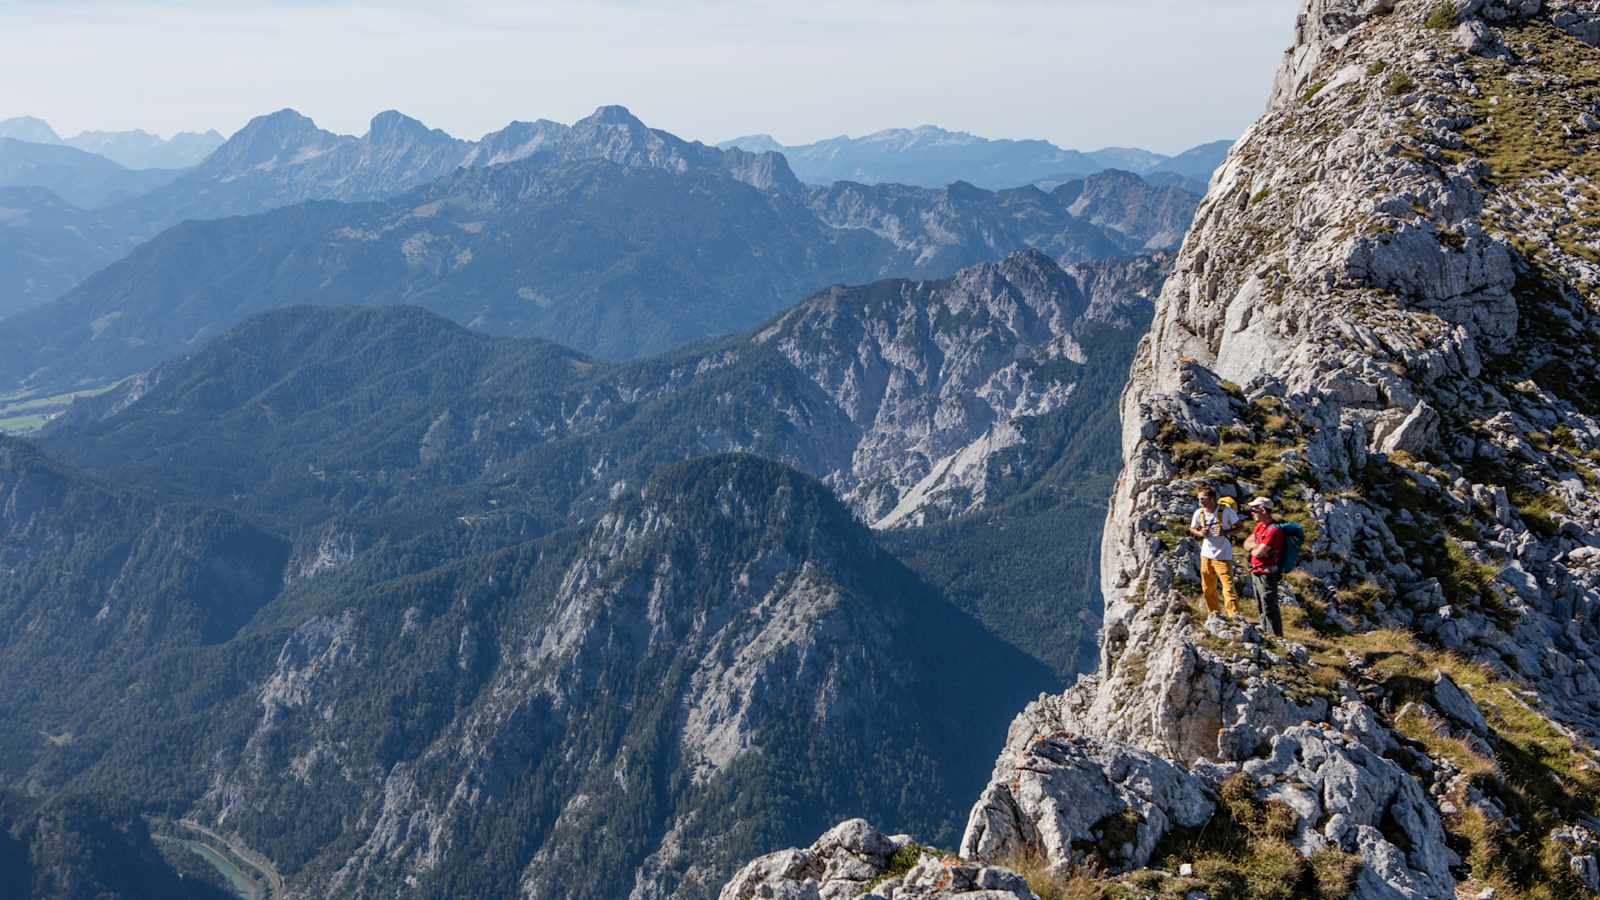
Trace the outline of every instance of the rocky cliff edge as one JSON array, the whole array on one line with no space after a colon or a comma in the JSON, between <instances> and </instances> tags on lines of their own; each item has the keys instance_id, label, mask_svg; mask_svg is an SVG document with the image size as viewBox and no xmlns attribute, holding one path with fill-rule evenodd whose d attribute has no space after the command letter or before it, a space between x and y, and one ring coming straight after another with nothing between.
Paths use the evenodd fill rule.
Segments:
<instances>
[{"instance_id":1,"label":"rocky cliff edge","mask_svg":"<svg viewBox=\"0 0 1600 900\"><path fill-rule=\"evenodd\" d=\"M974 863L1006 863L1029 874L1033 891L1075 896L1570 897L1600 893L1600 506L1600 343L1600 3L1549 0L1306 0L1265 116L1244 135L1214 179L1138 356L1123 401L1125 463L1105 529L1102 577L1106 603L1099 668L1061 696L1042 697L1018 716L959 850ZM1286 638L1278 640L1248 624L1203 618L1187 515L1199 483L1239 496L1268 495L1308 532L1306 562L1285 581ZM722 897L828 896L828 882L777 873L767 860L740 874ZM868 896L907 896L891 878Z\"/></svg>"}]
</instances>

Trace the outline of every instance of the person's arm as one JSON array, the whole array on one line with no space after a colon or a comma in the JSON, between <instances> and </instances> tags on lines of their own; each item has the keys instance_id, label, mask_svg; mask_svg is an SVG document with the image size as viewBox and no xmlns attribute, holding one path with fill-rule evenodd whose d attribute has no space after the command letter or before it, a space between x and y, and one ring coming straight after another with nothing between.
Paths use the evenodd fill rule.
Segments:
<instances>
[{"instance_id":1,"label":"person's arm","mask_svg":"<svg viewBox=\"0 0 1600 900\"><path fill-rule=\"evenodd\" d=\"M1192 536L1196 538L1203 539L1207 536L1204 530L1197 526L1196 522L1204 522L1202 515L1203 510L1196 512L1191 518L1189 530Z\"/></svg>"}]
</instances>

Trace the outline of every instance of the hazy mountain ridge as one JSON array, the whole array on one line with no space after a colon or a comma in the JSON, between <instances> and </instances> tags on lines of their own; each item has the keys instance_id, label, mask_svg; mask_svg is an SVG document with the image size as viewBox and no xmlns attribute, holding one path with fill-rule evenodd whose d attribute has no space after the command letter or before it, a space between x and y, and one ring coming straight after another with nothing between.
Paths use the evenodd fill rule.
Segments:
<instances>
[{"instance_id":1,"label":"hazy mountain ridge","mask_svg":"<svg viewBox=\"0 0 1600 900\"><path fill-rule=\"evenodd\" d=\"M226 141L215 129L204 132L180 132L165 140L141 129L121 131L85 131L64 140L46 121L35 117L24 116L0 120L0 137L41 144L67 146L101 156L129 169L181 169L197 164Z\"/></svg>"},{"instance_id":2,"label":"hazy mountain ridge","mask_svg":"<svg viewBox=\"0 0 1600 900\"><path fill-rule=\"evenodd\" d=\"M962 180L989 189L1013 188L1040 181L1058 182L1090 176L1109 169L1123 169L1144 176L1165 176L1177 179L1182 186L1196 193L1204 193L1211 171L1221 162L1230 141L1204 145L1173 157L1134 148L1109 148L1092 152L1063 149L1043 140L995 140L927 125L912 129L891 129L856 138L842 136L803 145L784 146L765 133L719 142L718 147L782 153L801 180L812 185L828 185L835 182L896 183L937 188Z\"/></svg>"},{"instance_id":3,"label":"hazy mountain ridge","mask_svg":"<svg viewBox=\"0 0 1600 900\"><path fill-rule=\"evenodd\" d=\"M622 107L603 107L571 126L542 120L532 123L515 122L474 142L458 139L393 110L377 114L362 137L333 134L291 108L255 118L172 186L119 208L114 214L141 225L149 235L184 219L249 215L313 200L356 202L384 200L454 173L458 168L502 165L538 155L548 163L606 159L626 167L654 167L682 173L695 169L724 170L737 177L738 163L753 164L743 152L729 155L645 126Z\"/></svg>"},{"instance_id":4,"label":"hazy mountain ridge","mask_svg":"<svg viewBox=\"0 0 1600 900\"><path fill-rule=\"evenodd\" d=\"M806 190L780 154L707 147L646 126L621 107L603 107L571 126L543 120L511 124L474 142L460 140L393 111L380 113L362 137L333 134L288 108L253 120L198 164L182 171L131 171L64 146L0 142L0 185L45 186L79 207L97 210L93 227L119 236L106 244L128 248L188 219L210 220L263 213L309 201L386 202L440 180L473 192L472 178L459 171L522 163L525 171L548 172L603 158L628 169L655 168L679 177L723 177L759 189L775 207L797 198L834 230L858 231L800 238L801 242L840 245L807 250L810 259L782 263L775 247L754 251L766 261L742 264L747 272L779 265L799 272L762 274L744 292L766 297L730 326L727 310L680 321L677 310L637 309L653 302L629 287L604 302L634 307L634 312L602 311L573 310L548 311L502 296L498 309L482 310L484 324L501 332L539 334L612 356L654 352L691 337L748 327L805 293L834 282L856 283L893 275L937 275L1026 246L1044 247L1064 262L1175 245L1172 229L1125 216L1104 230L1069 221L1048 201L967 191L960 182L938 190L845 184ZM5 273L14 284L37 286L7 302L13 310L35 305L70 272L85 272L106 261L102 253L85 252L80 256L19 263ZM653 276L681 292L716 292L717 272L659 273ZM575 283L555 291L519 284L537 305L554 295L605 291ZM1156 219L1183 219L1197 201L1175 194L1164 201L1172 209L1151 211ZM161 339L145 333L126 338L156 349L133 369L176 351ZM651 266L677 269L696 256L685 247L664 252ZM437 270L484 253L481 248L456 246L454 255L426 262ZM631 254L640 243L625 232L593 243ZM715 231L701 234L700 248L747 239ZM581 280L597 284L616 277L576 264ZM1149 161L1136 151L1108 152L1108 158L1133 165ZM425 256L434 235L424 233L410 245ZM111 309L86 319L73 313L78 326L119 310ZM782 227L802 231L815 227L798 220ZM37 243L59 242L53 235L28 236ZM13 132L32 134L26 123L14 122ZM644 263L618 261L623 273ZM600 334L621 334L606 348ZM263 244L282 246L281 239L261 237ZM779 217L797 218L793 210L779 210ZM736 297L715 301L731 307Z\"/></svg>"},{"instance_id":5,"label":"hazy mountain ridge","mask_svg":"<svg viewBox=\"0 0 1600 900\"><path fill-rule=\"evenodd\" d=\"M168 170L130 170L98 155L69 147L32 143L0 137L0 187L39 187L49 190L76 206L86 209L100 209L146 193L175 180L180 173Z\"/></svg>"}]
</instances>

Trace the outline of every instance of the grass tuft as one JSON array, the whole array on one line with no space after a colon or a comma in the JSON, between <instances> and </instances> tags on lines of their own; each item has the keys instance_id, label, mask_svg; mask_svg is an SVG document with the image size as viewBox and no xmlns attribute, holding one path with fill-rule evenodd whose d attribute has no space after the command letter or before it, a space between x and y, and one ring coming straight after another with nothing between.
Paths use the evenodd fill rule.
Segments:
<instances>
[{"instance_id":1,"label":"grass tuft","mask_svg":"<svg viewBox=\"0 0 1600 900\"><path fill-rule=\"evenodd\" d=\"M1438 30L1444 30L1455 28L1459 22L1458 12L1454 0L1440 0L1431 10L1424 23L1427 28Z\"/></svg>"},{"instance_id":2,"label":"grass tuft","mask_svg":"<svg viewBox=\"0 0 1600 900\"><path fill-rule=\"evenodd\" d=\"M1391 96L1401 96L1409 93L1415 89L1417 83L1413 77L1403 72L1395 72L1390 74L1385 84L1385 90Z\"/></svg>"}]
</instances>

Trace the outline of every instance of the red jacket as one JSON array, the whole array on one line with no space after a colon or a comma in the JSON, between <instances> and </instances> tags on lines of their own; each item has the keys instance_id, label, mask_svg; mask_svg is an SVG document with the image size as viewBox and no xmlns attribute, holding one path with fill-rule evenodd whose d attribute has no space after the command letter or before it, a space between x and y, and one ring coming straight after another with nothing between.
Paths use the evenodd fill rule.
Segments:
<instances>
[{"instance_id":1,"label":"red jacket","mask_svg":"<svg viewBox=\"0 0 1600 900\"><path fill-rule=\"evenodd\" d=\"M1268 574L1277 570L1284 551L1285 538L1282 529L1275 523L1257 523L1253 532L1254 545L1251 554L1251 572L1258 574ZM1257 556L1260 547L1267 547L1266 552Z\"/></svg>"}]
</instances>

